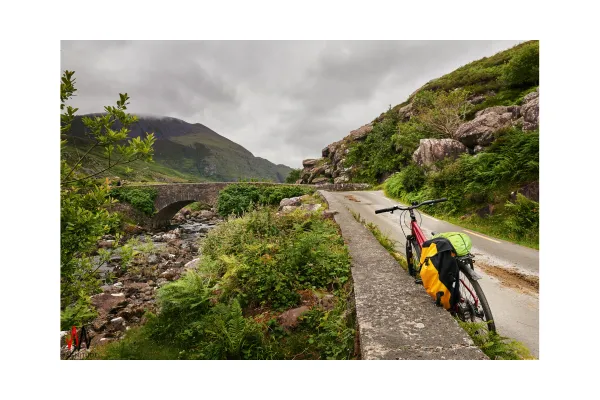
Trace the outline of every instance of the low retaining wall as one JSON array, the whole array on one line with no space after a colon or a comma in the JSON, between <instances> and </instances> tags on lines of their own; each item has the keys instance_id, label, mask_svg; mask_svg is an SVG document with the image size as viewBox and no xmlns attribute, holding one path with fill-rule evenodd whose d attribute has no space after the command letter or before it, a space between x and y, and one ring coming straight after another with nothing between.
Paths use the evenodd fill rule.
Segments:
<instances>
[{"instance_id":1,"label":"low retaining wall","mask_svg":"<svg viewBox=\"0 0 600 400\"><path fill-rule=\"evenodd\" d=\"M414 279L409 276L366 228L354 218L346 207L326 191L319 191L329 204L330 210L338 211L334 218L339 225L351 255L357 320L362 358L367 359L487 359L486 355L476 347L471 339L446 310L435 305L422 286L414 283Z\"/></svg>"}]
</instances>

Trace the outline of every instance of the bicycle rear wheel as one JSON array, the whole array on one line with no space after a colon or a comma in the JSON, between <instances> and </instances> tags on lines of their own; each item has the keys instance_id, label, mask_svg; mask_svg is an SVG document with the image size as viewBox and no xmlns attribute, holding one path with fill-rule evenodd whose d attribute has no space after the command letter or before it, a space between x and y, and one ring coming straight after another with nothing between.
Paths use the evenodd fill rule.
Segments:
<instances>
[{"instance_id":1,"label":"bicycle rear wheel","mask_svg":"<svg viewBox=\"0 0 600 400\"><path fill-rule=\"evenodd\" d=\"M411 239L406 241L406 256L408 268L409 275L410 275L416 278L420 278L417 276L418 272L418 267L420 263L421 249L415 239Z\"/></svg>"},{"instance_id":2,"label":"bicycle rear wheel","mask_svg":"<svg viewBox=\"0 0 600 400\"><path fill-rule=\"evenodd\" d=\"M482 323L486 323L488 331L496 331L495 325L490 307L483 291L477 280L473 279L469 274L464 272L464 268L471 268L469 265L459 264L459 290L460 296L454 310L455 314L463 321L467 322Z\"/></svg>"}]
</instances>

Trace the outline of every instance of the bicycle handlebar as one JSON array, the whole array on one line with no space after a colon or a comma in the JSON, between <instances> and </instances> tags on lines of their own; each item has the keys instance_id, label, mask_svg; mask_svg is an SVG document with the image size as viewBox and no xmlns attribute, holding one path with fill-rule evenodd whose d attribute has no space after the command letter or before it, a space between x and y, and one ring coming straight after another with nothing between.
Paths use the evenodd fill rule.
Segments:
<instances>
[{"instance_id":1,"label":"bicycle handlebar","mask_svg":"<svg viewBox=\"0 0 600 400\"><path fill-rule=\"evenodd\" d=\"M419 207L424 205L428 205L437 203L447 201L447 198L440 198L442 199L428 200L423 202L416 205L411 206L407 207L393 206L393 207L376 210L375 209L375 214L377 214L385 212L392 212L392 214L394 210L411 210Z\"/></svg>"}]
</instances>

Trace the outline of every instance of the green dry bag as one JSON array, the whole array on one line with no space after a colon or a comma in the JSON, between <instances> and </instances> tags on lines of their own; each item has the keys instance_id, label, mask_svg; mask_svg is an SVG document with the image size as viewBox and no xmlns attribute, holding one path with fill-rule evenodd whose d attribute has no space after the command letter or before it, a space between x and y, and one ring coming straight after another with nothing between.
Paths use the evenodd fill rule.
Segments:
<instances>
[{"instance_id":1,"label":"green dry bag","mask_svg":"<svg viewBox=\"0 0 600 400\"><path fill-rule=\"evenodd\" d=\"M455 250L457 256L464 256L468 254L471 250L472 244L470 237L466 234L458 232L447 232L435 235L434 238L438 238L440 237L448 239L451 243Z\"/></svg>"}]
</instances>

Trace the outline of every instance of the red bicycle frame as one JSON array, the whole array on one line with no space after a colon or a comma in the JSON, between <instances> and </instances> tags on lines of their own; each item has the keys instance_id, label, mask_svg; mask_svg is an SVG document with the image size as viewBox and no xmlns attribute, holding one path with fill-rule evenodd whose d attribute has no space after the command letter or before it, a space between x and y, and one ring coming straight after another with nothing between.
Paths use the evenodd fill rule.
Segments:
<instances>
[{"instance_id":1,"label":"red bicycle frame","mask_svg":"<svg viewBox=\"0 0 600 400\"><path fill-rule=\"evenodd\" d=\"M411 231L413 236L415 237L418 244L421 249L423 244L426 240L427 240L423 232L420 228L416 221L417 220L411 220Z\"/></svg>"}]
</instances>

